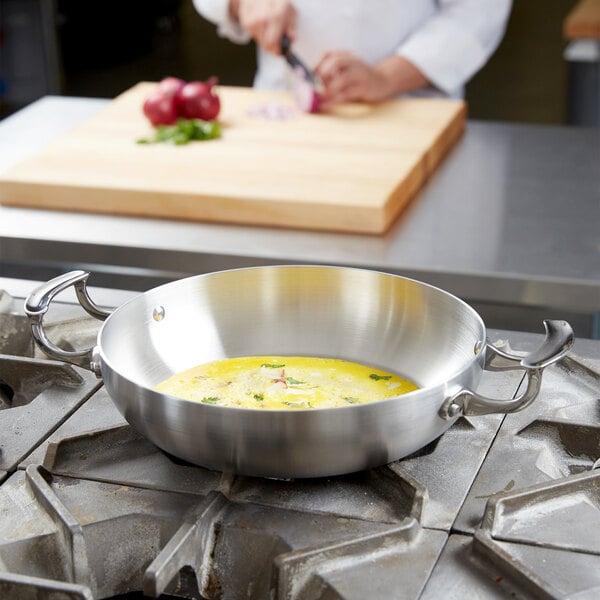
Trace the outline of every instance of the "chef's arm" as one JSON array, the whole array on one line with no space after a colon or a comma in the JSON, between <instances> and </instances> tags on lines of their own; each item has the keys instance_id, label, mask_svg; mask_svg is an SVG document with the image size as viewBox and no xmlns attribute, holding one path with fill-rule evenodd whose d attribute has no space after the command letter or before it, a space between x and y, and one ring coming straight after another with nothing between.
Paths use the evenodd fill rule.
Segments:
<instances>
[{"instance_id":1,"label":"chef's arm","mask_svg":"<svg viewBox=\"0 0 600 600\"><path fill-rule=\"evenodd\" d=\"M486 62L498 45L504 33L511 6L511 0L439 0L439 10L417 28L400 46L396 52L374 65L369 65L349 51L332 51L325 54L317 65L316 70L324 84L324 105L347 101L377 102L425 88L436 88L451 96L460 96L464 85Z\"/></svg>"},{"instance_id":2,"label":"chef's arm","mask_svg":"<svg viewBox=\"0 0 600 600\"><path fill-rule=\"evenodd\" d=\"M217 25L217 31L220 36L227 38L236 43L247 43L251 38L250 34L242 28L237 17L238 5L238 0L192 0L197 11L204 17L211 22Z\"/></svg>"},{"instance_id":3,"label":"chef's arm","mask_svg":"<svg viewBox=\"0 0 600 600\"><path fill-rule=\"evenodd\" d=\"M198 12L217 25L219 34L236 42L245 43L252 37L265 51L275 54L281 54L281 40L285 34L291 40L295 39L296 12L295 8L290 0L194 0L194 4Z\"/></svg>"},{"instance_id":4,"label":"chef's arm","mask_svg":"<svg viewBox=\"0 0 600 600\"><path fill-rule=\"evenodd\" d=\"M421 72L432 85L450 95L456 95L467 82L488 60L499 44L504 34L513 0L438 0L440 9L410 36L397 50L397 55L405 59Z\"/></svg>"},{"instance_id":5,"label":"chef's arm","mask_svg":"<svg viewBox=\"0 0 600 600\"><path fill-rule=\"evenodd\" d=\"M285 36L294 41L296 35L296 10L291 0L229 0L229 8L230 16L238 21L243 29L248 32L251 36L264 50L273 54L281 54L281 40Z\"/></svg>"},{"instance_id":6,"label":"chef's arm","mask_svg":"<svg viewBox=\"0 0 600 600\"><path fill-rule=\"evenodd\" d=\"M431 83L420 69L414 64L401 55L393 55L386 58L376 65L375 69L386 83L389 89L383 89L382 94L388 98L396 96L401 93L411 92L429 86Z\"/></svg>"}]
</instances>

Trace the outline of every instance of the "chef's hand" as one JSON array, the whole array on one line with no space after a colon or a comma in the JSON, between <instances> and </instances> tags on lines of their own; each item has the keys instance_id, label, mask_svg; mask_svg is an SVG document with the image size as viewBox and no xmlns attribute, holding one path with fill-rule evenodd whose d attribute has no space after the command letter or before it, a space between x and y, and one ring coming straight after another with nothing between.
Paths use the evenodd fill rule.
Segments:
<instances>
[{"instance_id":1,"label":"chef's hand","mask_svg":"<svg viewBox=\"0 0 600 600\"><path fill-rule=\"evenodd\" d=\"M369 65L350 52L344 51L332 51L325 54L319 62L315 70L324 85L323 102L325 107L341 102L349 102L353 101L375 103L391 98L401 93L415 90L429 85L428 81L418 68L403 57L396 55L388 57L375 66Z\"/></svg>"},{"instance_id":2,"label":"chef's hand","mask_svg":"<svg viewBox=\"0 0 600 600\"><path fill-rule=\"evenodd\" d=\"M230 0L229 7L230 15L239 22L241 27L250 34L255 41L265 50L274 54L281 54L281 40L285 34L293 42L296 34L296 12L295 8L290 0Z\"/></svg>"}]
</instances>

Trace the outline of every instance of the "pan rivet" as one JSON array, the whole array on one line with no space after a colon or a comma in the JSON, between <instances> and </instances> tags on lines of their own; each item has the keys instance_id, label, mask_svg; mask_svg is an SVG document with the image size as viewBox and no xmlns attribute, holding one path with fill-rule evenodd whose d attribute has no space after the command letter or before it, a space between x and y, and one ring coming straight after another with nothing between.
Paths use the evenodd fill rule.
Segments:
<instances>
[{"instance_id":1,"label":"pan rivet","mask_svg":"<svg viewBox=\"0 0 600 600\"><path fill-rule=\"evenodd\" d=\"M447 413L450 418L454 418L461 415L463 411L462 407L458 404L454 402L452 402L448 407Z\"/></svg>"},{"instance_id":2,"label":"pan rivet","mask_svg":"<svg viewBox=\"0 0 600 600\"><path fill-rule=\"evenodd\" d=\"M164 318L165 314L165 310L163 306L158 306L154 308L152 316L155 321L160 321Z\"/></svg>"},{"instance_id":3,"label":"pan rivet","mask_svg":"<svg viewBox=\"0 0 600 600\"><path fill-rule=\"evenodd\" d=\"M480 341L477 341L474 347L474 354L477 355L478 355L483 345L484 344Z\"/></svg>"}]
</instances>

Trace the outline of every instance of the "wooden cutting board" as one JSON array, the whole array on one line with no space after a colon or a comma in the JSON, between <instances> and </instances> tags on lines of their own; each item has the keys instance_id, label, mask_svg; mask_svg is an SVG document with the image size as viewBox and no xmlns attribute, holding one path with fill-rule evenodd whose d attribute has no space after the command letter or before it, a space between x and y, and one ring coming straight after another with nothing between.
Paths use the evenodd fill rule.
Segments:
<instances>
[{"instance_id":1,"label":"wooden cutting board","mask_svg":"<svg viewBox=\"0 0 600 600\"><path fill-rule=\"evenodd\" d=\"M116 98L101 111L0 176L0 203L51 209L354 232L383 233L428 178L464 130L466 107L463 101L439 99L399 99L376 106L342 105L330 114L307 115L295 110L289 119L269 120L252 113L270 103L295 105L287 92L261 92L247 88L220 87L222 139L179 146L163 144L143 145L135 142L152 131L141 110L143 100L155 84L142 82Z\"/></svg>"}]
</instances>

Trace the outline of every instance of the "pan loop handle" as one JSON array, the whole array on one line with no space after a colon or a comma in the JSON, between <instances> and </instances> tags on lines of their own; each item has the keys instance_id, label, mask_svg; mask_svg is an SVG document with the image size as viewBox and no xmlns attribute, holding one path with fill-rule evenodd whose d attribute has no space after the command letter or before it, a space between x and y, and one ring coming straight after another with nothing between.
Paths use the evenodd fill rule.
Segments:
<instances>
[{"instance_id":1,"label":"pan loop handle","mask_svg":"<svg viewBox=\"0 0 600 600\"><path fill-rule=\"evenodd\" d=\"M439 413L443 419L452 419L462 415L473 416L497 413L510 413L519 411L530 405L536 398L540 390L543 370L548 366L557 362L569 351L574 342L574 336L572 328L566 321L558 320L543 320L546 333L545 338L539 348L525 356L512 355L502 351L489 344L486 348L486 362L484 368L490 371L502 371L520 369L524 370L527 376L527 388L518 396L508 400L495 399L486 397L469 390L462 390L444 402Z\"/></svg>"},{"instance_id":2,"label":"pan loop handle","mask_svg":"<svg viewBox=\"0 0 600 600\"><path fill-rule=\"evenodd\" d=\"M90 298L87 292L86 283L90 272L75 270L61 275L36 288L27 298L24 306L24 310L29 319L32 335L36 343L48 356L93 371L99 378L100 374L100 365L96 347L78 351L69 351L61 349L48 338L44 329L43 320L54 297L69 287L74 286L77 298L83 309L94 318L105 320L111 313L97 306Z\"/></svg>"}]
</instances>

